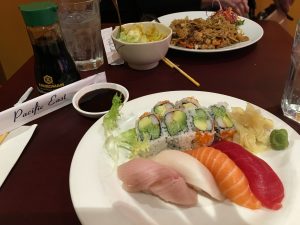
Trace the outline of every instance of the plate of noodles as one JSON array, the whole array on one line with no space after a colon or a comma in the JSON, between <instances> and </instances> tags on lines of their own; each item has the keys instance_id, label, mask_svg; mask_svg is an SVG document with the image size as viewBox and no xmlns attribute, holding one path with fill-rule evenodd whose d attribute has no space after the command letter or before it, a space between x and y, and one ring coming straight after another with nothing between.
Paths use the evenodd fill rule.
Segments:
<instances>
[{"instance_id":1,"label":"plate of noodles","mask_svg":"<svg viewBox=\"0 0 300 225\"><path fill-rule=\"evenodd\" d=\"M191 11L174 13L162 16L158 18L160 22L172 28L173 32L170 48L183 51L205 53L211 53L229 51L239 49L253 44L260 40L264 32L262 27L258 24L250 19L239 16L237 16L230 8L228 9L216 12L202 11ZM229 15L229 18L223 15Z\"/></svg>"},{"instance_id":2,"label":"plate of noodles","mask_svg":"<svg viewBox=\"0 0 300 225\"><path fill-rule=\"evenodd\" d=\"M100 224L111 225L164 225L168 224L177 225L259 225L294 225L299 224L300 196L299 192L300 184L300 166L299 162L300 154L299 148L300 144L299 134L284 122L272 114L256 106L264 117L272 120L275 128L285 128L289 135L289 147L282 151L269 150L259 154L274 170L280 178L284 186L285 194L282 204L282 208L275 210L264 208L253 210L239 206L227 200L223 201L217 201L204 195L198 195L198 202L196 206L190 207L182 207L166 202L155 196L145 193L129 193L122 188L122 182L117 175L117 166L124 162L124 158L120 157L117 164L112 160L105 146L106 139L103 126L103 117L95 122L82 138L76 149L71 164L69 181L72 203L82 225L96 225ZM167 99L173 102L191 96L199 100L200 104L206 107L221 101L226 103L231 107L246 107L247 102L233 97L216 93L197 91L173 91L152 94L129 101L122 107L118 130L123 131L135 126L136 119L142 114L150 110L159 101Z\"/></svg>"}]
</instances>

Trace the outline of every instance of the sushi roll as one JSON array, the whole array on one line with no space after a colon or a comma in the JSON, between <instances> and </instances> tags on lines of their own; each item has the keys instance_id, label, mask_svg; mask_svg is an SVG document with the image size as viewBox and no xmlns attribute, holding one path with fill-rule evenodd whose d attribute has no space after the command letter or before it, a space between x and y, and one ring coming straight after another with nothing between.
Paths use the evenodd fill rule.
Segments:
<instances>
[{"instance_id":1,"label":"sushi roll","mask_svg":"<svg viewBox=\"0 0 300 225\"><path fill-rule=\"evenodd\" d=\"M179 134L188 130L187 121L187 117L186 113L182 110L173 110L165 114L164 120L168 133L170 136L174 136Z\"/></svg>"},{"instance_id":2,"label":"sushi roll","mask_svg":"<svg viewBox=\"0 0 300 225\"><path fill-rule=\"evenodd\" d=\"M158 118L155 114L149 113L144 113L143 115L139 117L136 127L138 136L141 140L148 139L148 140L152 140L156 139L161 136L161 129L160 122Z\"/></svg>"},{"instance_id":3,"label":"sushi roll","mask_svg":"<svg viewBox=\"0 0 300 225\"><path fill-rule=\"evenodd\" d=\"M188 125L188 117L185 111L180 109L176 109L166 113L163 120L164 124L167 135L167 141L168 147L172 149L176 149L180 150L187 149L192 147L192 142L195 137L195 132L192 131Z\"/></svg>"},{"instance_id":4,"label":"sushi roll","mask_svg":"<svg viewBox=\"0 0 300 225\"><path fill-rule=\"evenodd\" d=\"M160 120L161 119L162 119L167 112L175 108L175 105L171 102L168 100L164 100L166 101L161 101L159 102L153 107L152 112L156 114Z\"/></svg>"},{"instance_id":5,"label":"sushi roll","mask_svg":"<svg viewBox=\"0 0 300 225\"><path fill-rule=\"evenodd\" d=\"M147 140L150 142L149 145L149 154L144 156L147 157L156 154L167 147L166 139L164 134L163 133L162 126L160 121L158 117L153 113L146 112L141 116L139 118L136 123L136 132L138 139L142 141Z\"/></svg>"},{"instance_id":6,"label":"sushi roll","mask_svg":"<svg viewBox=\"0 0 300 225\"><path fill-rule=\"evenodd\" d=\"M187 97L185 98L184 98L180 100L175 103L175 107L181 109L188 109L186 110L198 108L200 105L197 99L193 97Z\"/></svg>"},{"instance_id":7,"label":"sushi roll","mask_svg":"<svg viewBox=\"0 0 300 225\"><path fill-rule=\"evenodd\" d=\"M206 108L196 108L191 114L191 125L192 129L196 132L195 137L193 144L194 147L206 146L210 146L213 143L215 134L213 120Z\"/></svg>"},{"instance_id":8,"label":"sushi roll","mask_svg":"<svg viewBox=\"0 0 300 225\"><path fill-rule=\"evenodd\" d=\"M229 115L225 106L216 104L209 107L209 110L212 117L214 121L214 125L216 133L216 136L218 140L225 140L232 141L233 137L233 136L236 132L236 129Z\"/></svg>"}]
</instances>

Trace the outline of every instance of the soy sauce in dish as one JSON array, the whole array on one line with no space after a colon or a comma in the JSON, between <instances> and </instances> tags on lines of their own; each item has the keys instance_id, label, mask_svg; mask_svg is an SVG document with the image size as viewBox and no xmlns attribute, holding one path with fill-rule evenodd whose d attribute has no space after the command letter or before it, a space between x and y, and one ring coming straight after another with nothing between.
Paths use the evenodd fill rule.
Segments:
<instances>
[{"instance_id":1,"label":"soy sauce in dish","mask_svg":"<svg viewBox=\"0 0 300 225\"><path fill-rule=\"evenodd\" d=\"M87 93L82 96L79 100L78 105L79 103L79 108L85 111L90 112L100 112L107 111L111 108L112 104L112 100L115 94L119 96L121 96L121 100L124 101L124 97L122 93L120 91L113 89L107 88L103 88L101 89L97 89Z\"/></svg>"}]
</instances>

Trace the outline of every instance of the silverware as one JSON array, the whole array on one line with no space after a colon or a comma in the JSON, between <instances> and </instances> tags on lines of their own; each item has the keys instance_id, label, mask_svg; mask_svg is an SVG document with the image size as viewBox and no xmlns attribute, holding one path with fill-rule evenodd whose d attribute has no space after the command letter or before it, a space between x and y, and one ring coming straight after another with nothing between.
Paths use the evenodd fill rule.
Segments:
<instances>
[{"instance_id":1,"label":"silverware","mask_svg":"<svg viewBox=\"0 0 300 225\"><path fill-rule=\"evenodd\" d=\"M119 28L117 36L117 38L121 36L120 35L122 28L121 18L118 5L118 1L116 0L112 0L112 1L117 12L118 20L119 24Z\"/></svg>"}]
</instances>

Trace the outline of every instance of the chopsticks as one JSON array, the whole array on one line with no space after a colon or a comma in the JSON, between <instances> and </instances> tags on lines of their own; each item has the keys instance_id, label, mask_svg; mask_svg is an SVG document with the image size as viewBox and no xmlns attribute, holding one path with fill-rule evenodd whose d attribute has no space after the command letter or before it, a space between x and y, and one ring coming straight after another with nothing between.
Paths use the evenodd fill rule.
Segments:
<instances>
[{"instance_id":1,"label":"chopsticks","mask_svg":"<svg viewBox=\"0 0 300 225\"><path fill-rule=\"evenodd\" d=\"M198 82L185 72L181 69L175 64L170 60L167 58L165 56L162 60L169 66L172 68L176 69L178 71L189 80L198 87L200 86L200 83Z\"/></svg>"},{"instance_id":2,"label":"chopsticks","mask_svg":"<svg viewBox=\"0 0 300 225\"><path fill-rule=\"evenodd\" d=\"M5 139L7 136L9 132L4 132L6 133L0 134L0 144L2 144L2 143Z\"/></svg>"}]
</instances>

